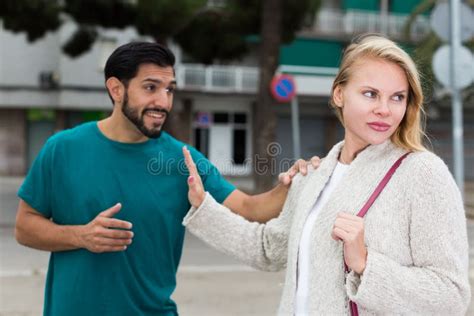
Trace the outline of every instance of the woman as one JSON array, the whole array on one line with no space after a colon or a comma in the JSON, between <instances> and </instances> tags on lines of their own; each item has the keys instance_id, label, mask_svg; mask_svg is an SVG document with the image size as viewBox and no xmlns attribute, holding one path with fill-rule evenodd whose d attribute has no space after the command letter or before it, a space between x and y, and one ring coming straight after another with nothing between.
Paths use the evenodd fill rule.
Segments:
<instances>
[{"instance_id":1,"label":"woman","mask_svg":"<svg viewBox=\"0 0 474 316\"><path fill-rule=\"evenodd\" d=\"M318 168L304 178L297 176L292 185L280 217L263 224L249 222L218 204L205 192L188 152L184 150L190 174L189 182L189 198L193 207L183 222L190 231L213 246L259 269L273 271L287 268L286 279L279 310L282 315L337 315L349 313L349 300L357 303L360 314L418 314L463 315L466 311L471 297L468 276L468 250L465 218L461 195L448 169L441 159L423 147L421 122L423 97L419 78L415 65L409 56L393 42L380 36L371 35L360 38L348 46L344 53L339 72L333 84L331 102L345 128L344 140L334 146ZM407 152L411 152L402 163L364 218L355 216L395 161ZM346 275L344 271L345 262L351 271Z\"/></svg>"}]
</instances>

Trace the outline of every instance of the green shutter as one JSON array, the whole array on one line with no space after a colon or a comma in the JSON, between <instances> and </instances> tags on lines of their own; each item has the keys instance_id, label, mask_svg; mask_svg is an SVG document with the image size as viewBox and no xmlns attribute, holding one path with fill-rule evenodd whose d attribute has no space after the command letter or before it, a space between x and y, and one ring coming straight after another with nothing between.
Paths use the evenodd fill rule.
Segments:
<instances>
[{"instance_id":1,"label":"green shutter","mask_svg":"<svg viewBox=\"0 0 474 316\"><path fill-rule=\"evenodd\" d=\"M343 45L340 42L299 38L287 45L282 46L280 53L280 65L293 65L302 66L325 67L338 67L341 59Z\"/></svg>"},{"instance_id":2,"label":"green shutter","mask_svg":"<svg viewBox=\"0 0 474 316\"><path fill-rule=\"evenodd\" d=\"M420 2L420 0L392 0L394 1L390 1L390 12L397 13L406 14L410 14L414 9Z\"/></svg>"},{"instance_id":3,"label":"green shutter","mask_svg":"<svg viewBox=\"0 0 474 316\"><path fill-rule=\"evenodd\" d=\"M380 7L380 0L344 0L343 5L343 9L346 10L361 10L374 11L378 11Z\"/></svg>"}]
</instances>

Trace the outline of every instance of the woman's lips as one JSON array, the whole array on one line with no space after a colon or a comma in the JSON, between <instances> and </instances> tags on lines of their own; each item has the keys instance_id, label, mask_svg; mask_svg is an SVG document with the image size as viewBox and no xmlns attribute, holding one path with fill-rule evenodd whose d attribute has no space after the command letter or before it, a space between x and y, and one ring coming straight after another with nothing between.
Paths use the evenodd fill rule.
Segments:
<instances>
[{"instance_id":1,"label":"woman's lips","mask_svg":"<svg viewBox=\"0 0 474 316\"><path fill-rule=\"evenodd\" d=\"M368 123L369 127L374 130L380 132L384 132L390 129L391 126L388 124L381 122L370 122L372 123Z\"/></svg>"}]
</instances>

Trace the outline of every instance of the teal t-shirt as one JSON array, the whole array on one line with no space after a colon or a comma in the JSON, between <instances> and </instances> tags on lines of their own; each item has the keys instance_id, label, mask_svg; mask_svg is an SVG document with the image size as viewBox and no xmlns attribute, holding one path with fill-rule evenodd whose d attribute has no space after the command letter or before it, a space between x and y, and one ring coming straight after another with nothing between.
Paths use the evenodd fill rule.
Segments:
<instances>
[{"instance_id":1,"label":"teal t-shirt","mask_svg":"<svg viewBox=\"0 0 474 316\"><path fill-rule=\"evenodd\" d=\"M182 251L184 232L182 220L190 206L187 197L187 172L182 153L183 144L164 132L159 138L136 144L119 143L106 138L97 127L97 122L92 122L56 134L49 139L36 159L17 195L35 209L59 225L79 225L88 223L101 212L120 202L123 209L114 217L132 222L134 235L132 244L125 251L96 254L83 249L51 253L45 292L44 315L177 315L176 305L170 297L176 287L176 274ZM206 189L218 201L222 203L235 188L223 178L217 170L204 156L194 149L190 148Z\"/></svg>"}]
</instances>

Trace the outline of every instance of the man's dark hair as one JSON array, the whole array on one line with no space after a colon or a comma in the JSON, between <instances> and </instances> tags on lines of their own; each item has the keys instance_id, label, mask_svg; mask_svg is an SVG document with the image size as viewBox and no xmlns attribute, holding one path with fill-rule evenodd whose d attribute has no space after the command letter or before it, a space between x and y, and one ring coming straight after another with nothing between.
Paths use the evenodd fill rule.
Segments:
<instances>
[{"instance_id":1,"label":"man's dark hair","mask_svg":"<svg viewBox=\"0 0 474 316\"><path fill-rule=\"evenodd\" d=\"M175 62L175 56L168 48L158 43L144 42L132 42L118 47L110 56L107 61L104 68L105 82L111 77L115 77L118 79L127 87L130 80L136 76L140 65L145 64L154 64L161 67L173 67ZM113 100L109 92L109 97Z\"/></svg>"}]
</instances>

